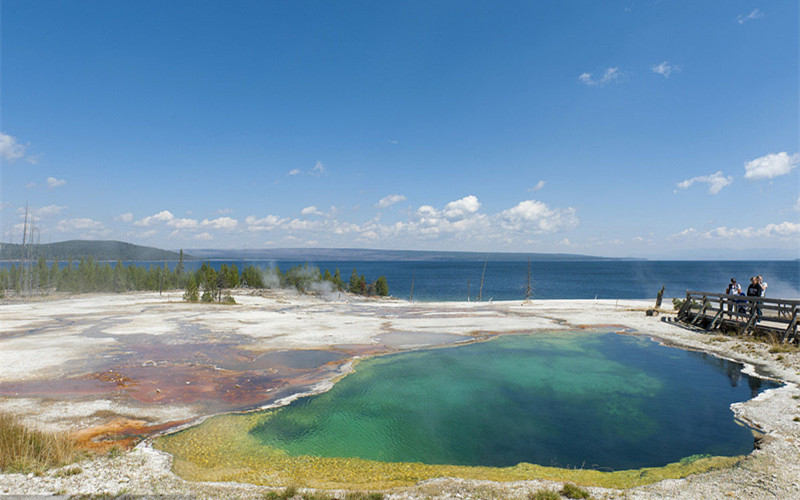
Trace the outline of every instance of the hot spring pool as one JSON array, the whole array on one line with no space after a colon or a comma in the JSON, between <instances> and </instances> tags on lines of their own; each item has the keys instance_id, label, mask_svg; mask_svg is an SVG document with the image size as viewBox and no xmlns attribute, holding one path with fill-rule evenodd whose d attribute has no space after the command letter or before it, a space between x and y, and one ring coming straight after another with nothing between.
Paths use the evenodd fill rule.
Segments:
<instances>
[{"instance_id":1,"label":"hot spring pool","mask_svg":"<svg viewBox=\"0 0 800 500\"><path fill-rule=\"evenodd\" d=\"M501 336L484 342L381 356L359 362L355 371L335 384L330 391L297 400L282 408L248 414L223 416L159 440L156 446L176 455L176 469L196 479L220 479L243 474L251 481L260 474L265 478L298 477L292 467L325 469L327 474L341 473L330 484L366 477L365 469L385 470L386 481L427 477L413 472L461 465L461 469L489 470L526 464L573 469L623 470L658 467L700 456L738 456L753 450L752 430L735 422L729 404L748 399L778 384L741 373L741 365L709 355L663 346L645 337L602 331L573 331L569 332Z\"/></svg>"}]
</instances>

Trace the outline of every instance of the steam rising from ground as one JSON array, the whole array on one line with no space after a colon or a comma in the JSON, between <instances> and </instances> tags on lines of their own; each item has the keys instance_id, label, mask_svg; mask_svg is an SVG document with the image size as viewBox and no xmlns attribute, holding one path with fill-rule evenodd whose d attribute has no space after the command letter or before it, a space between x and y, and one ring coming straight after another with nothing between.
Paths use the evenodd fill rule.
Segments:
<instances>
[{"instance_id":1,"label":"steam rising from ground","mask_svg":"<svg viewBox=\"0 0 800 500\"><path fill-rule=\"evenodd\" d=\"M290 282L282 283L280 272L276 266L272 265L271 267L261 270L261 277L264 287L270 289L298 290L317 295L328 301L339 301L343 299L342 293L335 284L330 281L324 280L318 268L310 266L299 266L292 268L287 271L287 275L291 278ZM293 286L292 282L298 283L298 286Z\"/></svg>"},{"instance_id":2,"label":"steam rising from ground","mask_svg":"<svg viewBox=\"0 0 800 500\"><path fill-rule=\"evenodd\" d=\"M266 288L281 288L281 280L276 268L274 266L267 269L261 270L261 278L263 283Z\"/></svg>"}]
</instances>

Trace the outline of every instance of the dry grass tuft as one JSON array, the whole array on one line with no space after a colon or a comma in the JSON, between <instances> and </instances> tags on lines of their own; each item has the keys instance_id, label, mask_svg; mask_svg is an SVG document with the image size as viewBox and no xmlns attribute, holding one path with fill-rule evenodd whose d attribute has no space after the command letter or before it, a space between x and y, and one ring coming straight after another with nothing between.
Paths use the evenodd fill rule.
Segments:
<instances>
[{"instance_id":1,"label":"dry grass tuft","mask_svg":"<svg viewBox=\"0 0 800 500\"><path fill-rule=\"evenodd\" d=\"M0 471L7 472L29 473L33 472L39 474L49 468L62 466L78 460L81 456L74 440L65 433L54 433L44 432L28 428L20 423L12 416L5 414L0 414Z\"/></svg>"},{"instance_id":2,"label":"dry grass tuft","mask_svg":"<svg viewBox=\"0 0 800 500\"><path fill-rule=\"evenodd\" d=\"M528 498L531 500L561 500L560 494L554 491L546 489L540 489L530 494Z\"/></svg>"},{"instance_id":3,"label":"dry grass tuft","mask_svg":"<svg viewBox=\"0 0 800 500\"><path fill-rule=\"evenodd\" d=\"M572 483L565 483L559 493L564 496L570 499L587 499L591 498L591 497L588 491Z\"/></svg>"},{"instance_id":4,"label":"dry grass tuft","mask_svg":"<svg viewBox=\"0 0 800 500\"><path fill-rule=\"evenodd\" d=\"M800 352L799 348L793 344L783 344L775 342L776 343L771 343L769 350L770 353L796 353Z\"/></svg>"}]
</instances>

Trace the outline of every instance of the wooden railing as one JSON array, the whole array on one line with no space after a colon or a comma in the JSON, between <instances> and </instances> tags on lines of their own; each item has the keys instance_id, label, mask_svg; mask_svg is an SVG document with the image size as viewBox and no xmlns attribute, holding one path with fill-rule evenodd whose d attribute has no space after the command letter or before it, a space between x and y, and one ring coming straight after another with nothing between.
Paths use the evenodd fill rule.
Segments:
<instances>
[{"instance_id":1,"label":"wooden railing","mask_svg":"<svg viewBox=\"0 0 800 500\"><path fill-rule=\"evenodd\" d=\"M798 341L798 312L800 312L800 300L795 300L722 294L687 290L685 302L678 312L677 319L684 322L711 330L718 329L724 326L734 328L741 334L752 334L760 330L772 331L780 334L780 341Z\"/></svg>"}]
</instances>

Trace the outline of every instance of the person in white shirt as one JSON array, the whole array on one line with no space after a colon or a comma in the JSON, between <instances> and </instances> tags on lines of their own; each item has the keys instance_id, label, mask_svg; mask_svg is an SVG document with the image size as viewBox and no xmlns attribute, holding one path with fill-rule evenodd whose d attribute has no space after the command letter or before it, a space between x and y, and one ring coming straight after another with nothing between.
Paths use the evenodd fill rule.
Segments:
<instances>
[{"instance_id":1,"label":"person in white shirt","mask_svg":"<svg viewBox=\"0 0 800 500\"><path fill-rule=\"evenodd\" d=\"M737 282L735 278L731 278L731 280L727 288L725 293L729 295L740 295L742 292L741 286ZM729 299L728 304L728 312L732 317L734 310L734 301Z\"/></svg>"}]
</instances>

